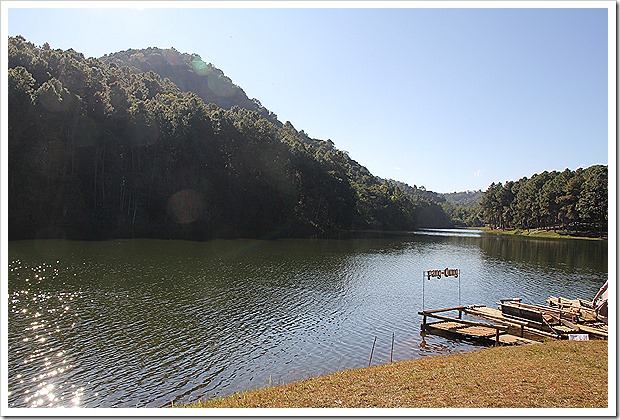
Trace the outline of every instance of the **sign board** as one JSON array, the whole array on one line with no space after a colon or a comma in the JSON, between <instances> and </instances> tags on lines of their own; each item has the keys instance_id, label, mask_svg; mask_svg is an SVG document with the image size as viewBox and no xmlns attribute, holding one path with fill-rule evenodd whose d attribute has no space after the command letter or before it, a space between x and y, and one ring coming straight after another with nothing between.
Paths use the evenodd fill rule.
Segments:
<instances>
[{"instance_id":1,"label":"sign board","mask_svg":"<svg viewBox=\"0 0 620 420\"><path fill-rule=\"evenodd\" d=\"M425 275L427 278L427 280L431 280L429 279L434 278L440 279L443 277L451 277L458 278L459 276L460 270L458 269L452 269L446 268L442 270L430 270L424 271Z\"/></svg>"},{"instance_id":2,"label":"sign board","mask_svg":"<svg viewBox=\"0 0 620 420\"><path fill-rule=\"evenodd\" d=\"M425 280L438 279L444 278L453 277L458 280L458 301L459 307L461 303L460 280L460 269L454 269L447 268L443 269L429 270L423 271L422 292L423 290L422 301L422 307L424 311L425 297L425 285L424 287Z\"/></svg>"},{"instance_id":3,"label":"sign board","mask_svg":"<svg viewBox=\"0 0 620 420\"><path fill-rule=\"evenodd\" d=\"M589 334L569 334L569 340L576 341L589 341Z\"/></svg>"}]
</instances>

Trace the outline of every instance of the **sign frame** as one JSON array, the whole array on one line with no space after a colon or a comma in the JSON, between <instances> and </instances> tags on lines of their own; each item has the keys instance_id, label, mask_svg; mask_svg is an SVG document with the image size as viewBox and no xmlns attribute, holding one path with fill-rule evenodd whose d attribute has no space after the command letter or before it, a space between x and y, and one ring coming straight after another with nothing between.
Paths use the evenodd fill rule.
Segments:
<instances>
[{"instance_id":1,"label":"sign frame","mask_svg":"<svg viewBox=\"0 0 620 420\"><path fill-rule=\"evenodd\" d=\"M423 297L422 304L422 310L426 309L425 308L425 281L434 278L439 280L443 277L446 278L453 277L458 279L458 306L461 306L461 296L460 269L451 269L447 267L442 270L424 270L422 280Z\"/></svg>"}]
</instances>

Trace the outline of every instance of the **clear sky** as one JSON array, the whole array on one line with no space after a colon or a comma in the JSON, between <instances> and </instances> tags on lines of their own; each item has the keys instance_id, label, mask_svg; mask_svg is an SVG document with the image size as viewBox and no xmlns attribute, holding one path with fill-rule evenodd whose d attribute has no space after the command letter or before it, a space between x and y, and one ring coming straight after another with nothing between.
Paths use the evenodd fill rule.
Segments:
<instances>
[{"instance_id":1,"label":"clear sky","mask_svg":"<svg viewBox=\"0 0 620 420\"><path fill-rule=\"evenodd\" d=\"M557 8L564 2L549 2L553 8L437 8L443 4L431 2L432 8L407 8L413 3L401 2L404 7L384 8L386 3L376 2L373 8L361 8L362 3L340 2L341 8L332 8L329 2L318 2L319 7L297 8L295 3L278 2L276 8L255 8L262 3L225 4L223 9L196 2L189 8L181 8L178 3L136 3L133 8L120 9L128 3L114 2L116 8L91 8L89 3L63 2L64 8L50 8L44 1L35 8L23 8L19 2L4 2L8 4L8 35L20 34L38 46L48 42L52 48L74 49L91 58L131 48L161 47L199 55L225 73L252 98L257 98L268 109L314 138L329 139L374 174L438 192L486 189L491 183L514 180L547 170L575 169L608 162L608 8ZM602 2L582 2L583 7L591 7ZM483 2L491 7L499 3Z\"/></svg>"}]
</instances>

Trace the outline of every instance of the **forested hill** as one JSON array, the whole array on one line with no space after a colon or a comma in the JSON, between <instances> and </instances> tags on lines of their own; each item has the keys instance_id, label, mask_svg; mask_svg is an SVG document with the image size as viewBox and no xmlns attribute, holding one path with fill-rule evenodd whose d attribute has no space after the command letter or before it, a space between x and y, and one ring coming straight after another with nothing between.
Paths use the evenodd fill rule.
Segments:
<instances>
[{"instance_id":1,"label":"forested hill","mask_svg":"<svg viewBox=\"0 0 620 420\"><path fill-rule=\"evenodd\" d=\"M260 116L279 125L282 125L277 116L268 110L256 99L249 99L241 87L236 85L222 71L211 64L203 61L200 55L194 54L181 53L173 48L167 49L151 48L139 50L133 49L105 55L99 59L103 62L121 67L126 66L134 73L153 71L163 78L167 78L179 87L183 91L196 93L206 104L212 103L224 109L230 109L234 106L258 112Z\"/></svg>"},{"instance_id":2,"label":"forested hill","mask_svg":"<svg viewBox=\"0 0 620 420\"><path fill-rule=\"evenodd\" d=\"M95 60L73 50L52 49L48 44L38 47L19 36L8 39L9 155L8 191L9 207L9 238L56 237L99 239L122 237L145 237L206 239L214 237L274 237L311 235L347 229L409 230L418 227L447 227L444 211L432 199L412 197L394 183L376 177L329 141L312 139L288 122L282 123L256 100L251 100L221 72L198 57L169 50L129 50Z\"/></svg>"},{"instance_id":3,"label":"forested hill","mask_svg":"<svg viewBox=\"0 0 620 420\"><path fill-rule=\"evenodd\" d=\"M481 201L481 215L491 227L503 229L550 229L567 231L582 235L595 236L606 236L608 227L608 165L594 165L584 169L543 172L539 174L535 174L528 178L524 177L516 181L508 181L504 183L492 183L486 191Z\"/></svg>"},{"instance_id":4,"label":"forested hill","mask_svg":"<svg viewBox=\"0 0 620 420\"><path fill-rule=\"evenodd\" d=\"M462 206L468 208L475 207L479 206L481 201L484 194L480 189L476 191L469 191L446 193L442 194L443 198L447 201L457 206Z\"/></svg>"}]
</instances>

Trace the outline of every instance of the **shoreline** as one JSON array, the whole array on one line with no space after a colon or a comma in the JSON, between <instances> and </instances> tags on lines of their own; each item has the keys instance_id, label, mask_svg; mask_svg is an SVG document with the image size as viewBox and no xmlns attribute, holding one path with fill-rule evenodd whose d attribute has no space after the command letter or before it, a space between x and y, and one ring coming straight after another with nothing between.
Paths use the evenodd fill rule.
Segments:
<instances>
[{"instance_id":1,"label":"shoreline","mask_svg":"<svg viewBox=\"0 0 620 420\"><path fill-rule=\"evenodd\" d=\"M235 393L231 396L197 401L182 408L285 408L365 408L369 407L394 408L602 408L608 408L608 342L604 340L587 341L554 341L520 346L490 347L465 353L442 356L435 356L383 365L342 371L283 385Z\"/></svg>"},{"instance_id":2,"label":"shoreline","mask_svg":"<svg viewBox=\"0 0 620 420\"><path fill-rule=\"evenodd\" d=\"M492 235L499 235L518 236L548 239L572 239L579 240L602 241L608 240L608 236L598 237L579 236L559 233L557 230L531 229L527 230L519 229L492 229L486 226L484 227L468 227L467 229L484 231L484 233Z\"/></svg>"}]
</instances>

